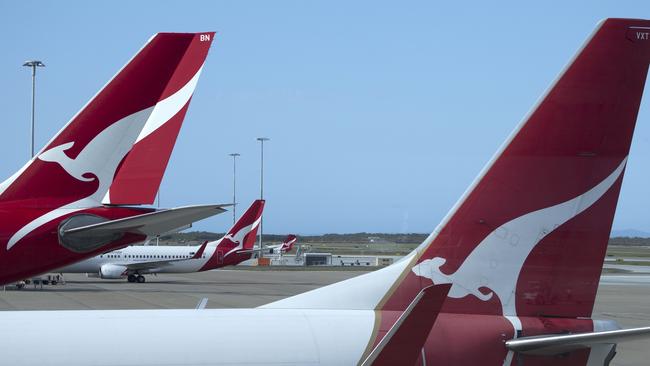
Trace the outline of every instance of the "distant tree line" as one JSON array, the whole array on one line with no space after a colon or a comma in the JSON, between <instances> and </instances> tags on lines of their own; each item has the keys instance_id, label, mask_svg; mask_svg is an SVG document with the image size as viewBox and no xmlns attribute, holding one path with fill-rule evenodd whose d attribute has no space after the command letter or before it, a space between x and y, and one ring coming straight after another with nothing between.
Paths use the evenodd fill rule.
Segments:
<instances>
[{"instance_id":1,"label":"distant tree line","mask_svg":"<svg viewBox=\"0 0 650 366\"><path fill-rule=\"evenodd\" d=\"M609 239L609 245L628 246L650 246L650 238L632 237L615 237Z\"/></svg>"},{"instance_id":2,"label":"distant tree line","mask_svg":"<svg viewBox=\"0 0 650 366\"><path fill-rule=\"evenodd\" d=\"M304 243L369 243L367 244L378 243L415 244L423 242L429 234L413 233L401 234L379 233L372 233L360 232L362 233L338 234L310 235L298 235L299 242ZM226 233L216 233L204 231L194 231L190 232L176 233L163 236L160 238L161 244L168 245L176 243L181 244L193 244L202 242L207 240L212 241L223 237ZM611 237L608 245L627 246L650 246L650 238L628 237ZM285 239L288 234L264 234L264 243L278 243Z\"/></svg>"}]
</instances>

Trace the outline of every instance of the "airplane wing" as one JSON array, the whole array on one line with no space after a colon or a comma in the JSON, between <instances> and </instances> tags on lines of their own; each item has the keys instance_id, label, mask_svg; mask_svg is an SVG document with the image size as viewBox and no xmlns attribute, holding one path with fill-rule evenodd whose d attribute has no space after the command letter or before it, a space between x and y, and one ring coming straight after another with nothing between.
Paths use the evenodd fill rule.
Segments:
<instances>
[{"instance_id":1,"label":"airplane wing","mask_svg":"<svg viewBox=\"0 0 650 366\"><path fill-rule=\"evenodd\" d=\"M95 235L120 234L125 233L142 234L147 236L151 236L171 231L189 224L226 211L224 208L232 205L230 204L221 204L219 205L204 205L188 206L161 210L125 218L113 220L76 227L62 227L61 234L64 237L72 237L82 239L89 236Z\"/></svg>"},{"instance_id":2,"label":"airplane wing","mask_svg":"<svg viewBox=\"0 0 650 366\"><path fill-rule=\"evenodd\" d=\"M123 263L119 265L126 267L128 271L145 270L149 270L153 269L167 266L174 262L179 262L201 258L209 241L205 241L194 254L191 258L169 259L158 261L150 261L134 263Z\"/></svg>"},{"instance_id":3,"label":"airplane wing","mask_svg":"<svg viewBox=\"0 0 650 366\"><path fill-rule=\"evenodd\" d=\"M574 350L588 348L595 345L602 344L613 344L624 341L628 341L643 338L650 338L650 327L643 327L641 328L636 328L573 334L551 335L524 337L510 340L506 342L506 347L510 350L524 354L537 355L554 355L566 353Z\"/></svg>"},{"instance_id":4,"label":"airplane wing","mask_svg":"<svg viewBox=\"0 0 650 366\"><path fill-rule=\"evenodd\" d=\"M361 366L398 365L414 365L420 356L423 347L451 287L450 283L442 285L434 285L423 288L382 339L375 347L364 361Z\"/></svg>"},{"instance_id":5,"label":"airplane wing","mask_svg":"<svg viewBox=\"0 0 650 366\"><path fill-rule=\"evenodd\" d=\"M253 253L257 253L262 252L269 253L272 251L271 250L275 249L279 246L277 245L274 245L270 246L264 246L264 248L256 247L248 249L241 249L236 251L239 253L244 253L242 254Z\"/></svg>"}]
</instances>

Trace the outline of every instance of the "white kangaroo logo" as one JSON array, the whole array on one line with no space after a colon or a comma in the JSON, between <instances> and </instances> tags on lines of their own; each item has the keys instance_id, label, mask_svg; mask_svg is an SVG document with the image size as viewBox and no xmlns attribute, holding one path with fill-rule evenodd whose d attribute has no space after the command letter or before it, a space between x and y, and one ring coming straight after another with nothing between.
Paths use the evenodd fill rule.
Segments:
<instances>
[{"instance_id":1,"label":"white kangaroo logo","mask_svg":"<svg viewBox=\"0 0 650 366\"><path fill-rule=\"evenodd\" d=\"M606 193L622 173L628 158L624 158L617 168L601 182L583 194L565 202L529 213L508 222L491 232L468 256L456 272L448 275L441 272L440 267L446 262L445 258L437 257L423 261L411 269L417 275L431 279L436 284L452 283L452 287L447 296L453 298L462 298L468 295L473 295L483 301L489 301L495 292L502 304L503 315L516 315L515 304L513 297L518 279L525 260L539 242L558 227L590 207ZM485 294L480 291L482 287L490 289L489 293Z\"/></svg>"},{"instance_id":2,"label":"white kangaroo logo","mask_svg":"<svg viewBox=\"0 0 650 366\"><path fill-rule=\"evenodd\" d=\"M224 242L226 239L237 245L236 247L228 251L225 255L227 255L234 251L238 250L243 248L243 241L246 235L256 228L259 224L261 220L261 214L252 224L244 227L240 229L237 233L233 234L228 234L223 237L220 243Z\"/></svg>"},{"instance_id":3,"label":"white kangaroo logo","mask_svg":"<svg viewBox=\"0 0 650 366\"><path fill-rule=\"evenodd\" d=\"M37 157L41 160L48 162L56 162L69 174L76 179L80 181L93 181L95 178L87 178L83 176L86 174L93 174L91 168L97 164L95 163L87 166L88 159L86 158L89 154L82 155L81 153L76 159L69 158L65 152L74 146L74 142L70 142L52 148L44 152ZM85 149L81 152L88 151L89 150Z\"/></svg>"},{"instance_id":4,"label":"white kangaroo logo","mask_svg":"<svg viewBox=\"0 0 650 366\"><path fill-rule=\"evenodd\" d=\"M99 191L103 194L108 186L120 162L126 155L151 114L153 107L137 112L110 125L88 142L74 159L69 157L65 152L74 146L75 142L69 142L50 148L37 156L40 160L59 164L69 175L78 180L86 182L98 179L100 183ZM97 178L86 177L91 174Z\"/></svg>"}]
</instances>

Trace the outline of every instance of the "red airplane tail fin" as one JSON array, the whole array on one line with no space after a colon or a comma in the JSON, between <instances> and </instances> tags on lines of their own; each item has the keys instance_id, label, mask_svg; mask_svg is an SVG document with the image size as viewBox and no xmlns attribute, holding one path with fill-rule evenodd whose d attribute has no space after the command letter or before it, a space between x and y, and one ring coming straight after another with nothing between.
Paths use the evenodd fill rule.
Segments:
<instances>
[{"instance_id":1,"label":"red airplane tail fin","mask_svg":"<svg viewBox=\"0 0 650 366\"><path fill-rule=\"evenodd\" d=\"M40 205L59 206L85 199L91 202L111 204L143 204L152 203L209 48L215 33L160 33L155 35L43 149L16 174L0 185L0 199L6 201L38 199Z\"/></svg>"},{"instance_id":2,"label":"red airplane tail fin","mask_svg":"<svg viewBox=\"0 0 650 366\"><path fill-rule=\"evenodd\" d=\"M251 257L249 256L254 252L253 248L256 240L257 232L261 219L265 203L265 200L255 200L243 215L236 222L224 237L216 241L207 244L216 248L212 256L200 270L203 271L223 267L225 258L232 254L240 254L240 256L247 255L245 258L240 258L240 262Z\"/></svg>"},{"instance_id":3,"label":"red airplane tail fin","mask_svg":"<svg viewBox=\"0 0 650 366\"><path fill-rule=\"evenodd\" d=\"M179 132L203 67L214 33L202 33L198 34L185 34L186 41L186 48L161 96L144 128L138 136L131 150L119 166L109 190L103 200L103 204L152 204L154 200L176 141ZM179 37L179 34L159 34L158 37Z\"/></svg>"},{"instance_id":4,"label":"red airplane tail fin","mask_svg":"<svg viewBox=\"0 0 650 366\"><path fill-rule=\"evenodd\" d=\"M252 249L256 240L257 230L259 226L261 219L265 203L265 200L255 200L251 205L221 240L219 246L229 242L233 244L230 244L238 249L248 250Z\"/></svg>"},{"instance_id":5,"label":"red airplane tail fin","mask_svg":"<svg viewBox=\"0 0 650 366\"><path fill-rule=\"evenodd\" d=\"M293 247L297 240L297 238L295 235L291 234L289 234L286 239L282 242L281 248L285 248L283 250L286 252L290 252L293 248Z\"/></svg>"},{"instance_id":6,"label":"red airplane tail fin","mask_svg":"<svg viewBox=\"0 0 650 366\"><path fill-rule=\"evenodd\" d=\"M423 287L431 285L452 284L443 312L521 316L587 317L591 315L611 227L650 61L650 20L609 19L602 22L554 84L521 123L431 235L413 252L390 267L264 306L271 308L368 308L403 311Z\"/></svg>"},{"instance_id":7,"label":"red airplane tail fin","mask_svg":"<svg viewBox=\"0 0 650 366\"><path fill-rule=\"evenodd\" d=\"M444 310L448 312L534 316L587 317L591 314L634 129L650 61L650 20L609 19L600 23L594 33L545 95L522 122L434 232L419 249L412 268L402 282L404 287L447 283L452 284ZM384 299L383 305L390 308L409 300L397 291Z\"/></svg>"}]
</instances>

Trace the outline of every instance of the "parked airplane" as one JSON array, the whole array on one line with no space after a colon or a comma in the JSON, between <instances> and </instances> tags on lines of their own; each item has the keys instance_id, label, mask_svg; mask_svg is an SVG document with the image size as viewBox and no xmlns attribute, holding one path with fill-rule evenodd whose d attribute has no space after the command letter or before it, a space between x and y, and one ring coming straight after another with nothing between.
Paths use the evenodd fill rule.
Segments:
<instances>
[{"instance_id":1,"label":"parked airplane","mask_svg":"<svg viewBox=\"0 0 650 366\"><path fill-rule=\"evenodd\" d=\"M297 240L296 236L292 234L291 234L287 236L287 238L281 243L276 245L272 245L266 246L266 248L270 254L283 254L289 252L293 249L293 247Z\"/></svg>"},{"instance_id":2,"label":"parked airplane","mask_svg":"<svg viewBox=\"0 0 650 366\"><path fill-rule=\"evenodd\" d=\"M46 311L0 312L0 353L5 364L38 365L230 365L234 364L315 365L608 365L618 341L650 335L650 327L619 331L615 321L590 319L650 60L650 20L609 19L600 23L589 40L430 236L417 249L393 265L357 277L253 309L105 311ZM126 328L130 334L185 334L193 337L143 337L134 343L121 336ZM74 339L74 349L50 341L32 348L34 334L46 339ZM277 345L268 339L290 339L293 343L291 352L278 352Z\"/></svg>"},{"instance_id":3,"label":"parked airplane","mask_svg":"<svg viewBox=\"0 0 650 366\"><path fill-rule=\"evenodd\" d=\"M144 240L149 236L169 231L224 211L222 205L193 206L157 211L151 208L132 207L153 202L210 46L214 33L161 33L154 36L46 146L21 169L0 185L0 285L43 273L98 254Z\"/></svg>"},{"instance_id":4,"label":"parked airplane","mask_svg":"<svg viewBox=\"0 0 650 366\"><path fill-rule=\"evenodd\" d=\"M206 242L200 246L132 246L99 255L54 271L58 273L84 273L93 274L105 279L116 279L127 277L128 281L141 283L145 282L144 274L173 273L187 273L204 271L238 264L251 258L258 228L264 205L264 200L256 200L223 238L210 242Z\"/></svg>"}]
</instances>

